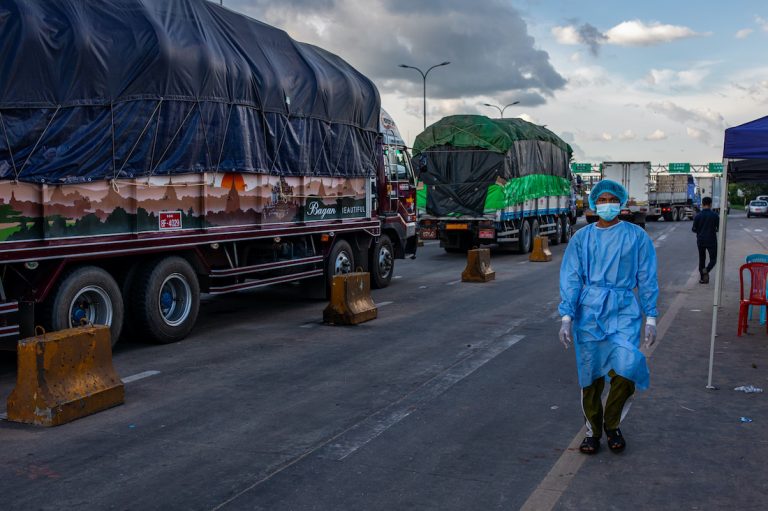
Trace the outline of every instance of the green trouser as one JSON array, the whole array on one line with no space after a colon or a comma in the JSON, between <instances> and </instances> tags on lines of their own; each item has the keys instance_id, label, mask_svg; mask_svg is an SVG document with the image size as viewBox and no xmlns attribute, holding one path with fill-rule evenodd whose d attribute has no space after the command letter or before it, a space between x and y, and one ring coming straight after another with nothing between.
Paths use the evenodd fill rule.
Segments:
<instances>
[{"instance_id":1,"label":"green trouser","mask_svg":"<svg viewBox=\"0 0 768 511\"><path fill-rule=\"evenodd\" d=\"M604 423L606 429L617 429L629 408L628 400L635 392L635 383L623 377L611 370L608 375L612 379L604 411L602 403L602 395L605 384L605 378L601 377L588 386L582 389L582 405L587 427L587 436L600 438L602 434L602 427Z\"/></svg>"}]
</instances>

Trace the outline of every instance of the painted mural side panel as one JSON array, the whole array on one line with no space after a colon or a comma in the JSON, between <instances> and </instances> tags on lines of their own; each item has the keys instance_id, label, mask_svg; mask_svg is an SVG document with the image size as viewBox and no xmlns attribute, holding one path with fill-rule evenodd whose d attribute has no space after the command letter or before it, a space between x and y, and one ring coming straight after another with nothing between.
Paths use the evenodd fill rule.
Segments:
<instances>
[{"instance_id":1,"label":"painted mural side panel","mask_svg":"<svg viewBox=\"0 0 768 511\"><path fill-rule=\"evenodd\" d=\"M367 178L287 177L252 174L217 173L156 177L112 182L102 181L78 184L54 185L0 181L0 243L156 232L198 231L239 226L274 225L353 218L371 218L366 205Z\"/></svg>"}]
</instances>

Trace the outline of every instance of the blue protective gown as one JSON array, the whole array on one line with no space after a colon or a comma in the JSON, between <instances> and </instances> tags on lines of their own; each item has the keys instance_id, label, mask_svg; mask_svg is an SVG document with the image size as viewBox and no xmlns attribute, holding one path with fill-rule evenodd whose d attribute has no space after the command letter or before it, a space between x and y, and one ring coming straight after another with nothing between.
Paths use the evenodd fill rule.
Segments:
<instances>
[{"instance_id":1,"label":"blue protective gown","mask_svg":"<svg viewBox=\"0 0 768 511\"><path fill-rule=\"evenodd\" d=\"M620 222L614 226L603 229L592 223L576 232L567 248L562 262L560 276L560 314L572 316L574 342L580 387L585 388L612 369L618 374L634 382L639 389L646 389L649 384L649 373L645 357L639 349L641 339L642 315L657 317L656 305L658 294L656 253L652 241L642 228L627 222Z\"/></svg>"}]
</instances>

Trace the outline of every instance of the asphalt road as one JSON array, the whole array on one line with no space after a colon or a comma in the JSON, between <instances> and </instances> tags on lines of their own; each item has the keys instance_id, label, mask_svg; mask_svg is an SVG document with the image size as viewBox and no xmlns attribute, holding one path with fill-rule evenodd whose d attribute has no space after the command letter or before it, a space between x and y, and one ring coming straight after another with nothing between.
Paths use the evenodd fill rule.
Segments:
<instances>
[{"instance_id":1,"label":"asphalt road","mask_svg":"<svg viewBox=\"0 0 768 511\"><path fill-rule=\"evenodd\" d=\"M573 350L565 351L557 341L558 271L564 245L553 247L554 262L533 264L520 255L495 251L491 259L497 280L480 285L459 282L465 259L428 242L415 260L397 261L396 276L389 288L373 292L380 318L354 328L321 325L324 301L308 295L306 286L290 286L204 299L197 327L186 341L164 347L130 341L116 346L114 361L120 377L145 376L126 384L126 405L57 428L41 429L1 421L0 482L3 509L108 509L419 510L518 509L545 477L582 426ZM695 244L689 222L648 224L658 250L662 314L685 285L696 266ZM7 353L0 356L0 395L7 396L14 385L14 359Z\"/></svg>"}]
</instances>

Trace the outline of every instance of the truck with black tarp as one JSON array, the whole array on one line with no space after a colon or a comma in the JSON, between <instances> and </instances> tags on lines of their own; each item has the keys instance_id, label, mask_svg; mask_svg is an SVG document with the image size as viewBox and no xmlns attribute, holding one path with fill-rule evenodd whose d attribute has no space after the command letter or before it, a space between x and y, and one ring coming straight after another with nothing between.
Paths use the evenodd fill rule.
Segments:
<instances>
[{"instance_id":1,"label":"truck with black tarp","mask_svg":"<svg viewBox=\"0 0 768 511\"><path fill-rule=\"evenodd\" d=\"M318 47L293 41L285 32L204 0L5 0L0 6L0 191L0 340L9 347L39 324L53 331L87 322L110 325L114 343L128 324L137 336L167 343L183 338L194 327L201 293L227 293L277 283L332 276L361 267L371 271L373 286L386 287L392 275L394 258L415 252L415 183L390 119L381 110L379 95L373 83L341 58Z\"/></svg>"},{"instance_id":2,"label":"truck with black tarp","mask_svg":"<svg viewBox=\"0 0 768 511\"><path fill-rule=\"evenodd\" d=\"M493 244L515 248L522 252L530 252L535 236L546 235L555 244L569 241L575 216L569 161L572 153L570 146L548 129L517 118L493 119L480 115L456 115L441 119L416 137L414 145L414 167L419 180L419 210L424 211L419 220L420 239L439 239L446 252L464 251L474 246Z\"/></svg>"}]
</instances>

